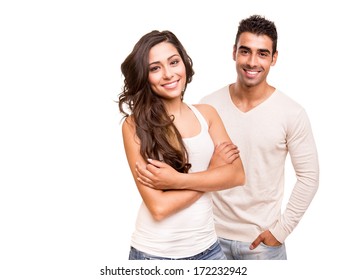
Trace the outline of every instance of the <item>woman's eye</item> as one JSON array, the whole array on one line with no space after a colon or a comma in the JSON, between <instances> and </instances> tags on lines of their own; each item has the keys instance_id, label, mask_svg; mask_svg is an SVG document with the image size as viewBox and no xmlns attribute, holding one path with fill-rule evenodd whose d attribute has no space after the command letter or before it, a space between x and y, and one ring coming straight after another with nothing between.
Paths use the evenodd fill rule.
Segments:
<instances>
[{"instance_id":1,"label":"woman's eye","mask_svg":"<svg viewBox=\"0 0 347 280\"><path fill-rule=\"evenodd\" d=\"M158 70L160 68L157 66L153 66L155 67L151 67L150 70L152 72L154 72Z\"/></svg>"},{"instance_id":2,"label":"woman's eye","mask_svg":"<svg viewBox=\"0 0 347 280\"><path fill-rule=\"evenodd\" d=\"M179 63L181 61L177 60L175 60L170 63L173 65L175 65Z\"/></svg>"}]
</instances>

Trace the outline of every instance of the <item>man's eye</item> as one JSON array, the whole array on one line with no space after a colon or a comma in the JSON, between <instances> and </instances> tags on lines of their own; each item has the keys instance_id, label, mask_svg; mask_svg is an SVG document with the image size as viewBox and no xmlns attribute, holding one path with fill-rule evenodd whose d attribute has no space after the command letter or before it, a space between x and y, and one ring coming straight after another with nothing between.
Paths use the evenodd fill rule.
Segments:
<instances>
[{"instance_id":1,"label":"man's eye","mask_svg":"<svg viewBox=\"0 0 347 280\"><path fill-rule=\"evenodd\" d=\"M268 53L264 52L266 53L260 53L260 56L263 57L267 57L268 55Z\"/></svg>"}]
</instances>

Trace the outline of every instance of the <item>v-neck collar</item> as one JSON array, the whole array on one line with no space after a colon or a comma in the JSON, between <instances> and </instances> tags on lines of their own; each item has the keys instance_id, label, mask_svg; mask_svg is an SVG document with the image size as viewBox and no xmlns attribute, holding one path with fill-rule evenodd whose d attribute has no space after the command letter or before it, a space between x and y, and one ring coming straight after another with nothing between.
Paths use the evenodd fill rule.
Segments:
<instances>
[{"instance_id":1,"label":"v-neck collar","mask_svg":"<svg viewBox=\"0 0 347 280\"><path fill-rule=\"evenodd\" d=\"M251 113L256 111L260 109L265 106L266 106L267 102L268 104L278 92L278 90L276 89L265 99L260 103L251 109L245 112L239 109L234 102L231 97L230 91L228 85L228 96L230 101L232 105L235 109L237 111L241 114L244 115L251 114Z\"/></svg>"}]
</instances>

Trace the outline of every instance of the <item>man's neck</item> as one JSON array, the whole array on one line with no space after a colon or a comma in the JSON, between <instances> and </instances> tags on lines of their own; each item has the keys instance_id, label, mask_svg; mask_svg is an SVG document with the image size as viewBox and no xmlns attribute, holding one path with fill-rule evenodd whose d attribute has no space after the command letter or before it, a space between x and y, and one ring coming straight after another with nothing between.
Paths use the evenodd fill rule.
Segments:
<instances>
[{"instance_id":1,"label":"man's neck","mask_svg":"<svg viewBox=\"0 0 347 280\"><path fill-rule=\"evenodd\" d=\"M232 100L236 107L243 112L247 112L251 110L269 98L274 92L275 88L267 84L263 86L251 87L244 87L236 83L229 85L229 90L230 96Z\"/></svg>"}]
</instances>

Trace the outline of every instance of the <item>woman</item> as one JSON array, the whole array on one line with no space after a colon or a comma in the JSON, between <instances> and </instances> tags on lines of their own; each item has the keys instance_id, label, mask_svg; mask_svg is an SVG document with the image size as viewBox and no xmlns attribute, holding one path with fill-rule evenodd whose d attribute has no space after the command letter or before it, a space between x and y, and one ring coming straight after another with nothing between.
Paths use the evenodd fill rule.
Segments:
<instances>
[{"instance_id":1,"label":"woman","mask_svg":"<svg viewBox=\"0 0 347 280\"><path fill-rule=\"evenodd\" d=\"M193 74L192 61L175 35L169 31L152 31L141 38L120 67L124 76L124 86L118 102L120 111L125 117L122 127L124 146L129 165L143 202L139 210L135 230L132 237L129 259L226 259L218 243L214 227L211 198L210 193L190 190L156 190L147 186L138 176L137 169L150 168L151 163L157 164L162 162L162 168L171 168L173 172L180 174L176 177L191 184L201 184L206 186L206 191L223 189L244 184L244 174L243 167L236 148L229 149L232 163L216 167L208 166L216 145L223 142L231 142L215 109L208 105L189 105L183 102L183 97L187 84L191 82Z\"/></svg>"}]
</instances>

